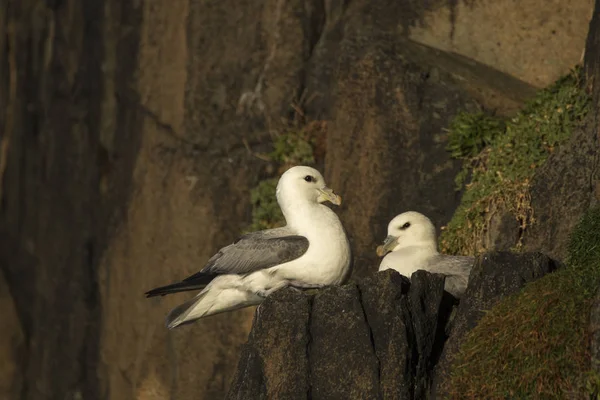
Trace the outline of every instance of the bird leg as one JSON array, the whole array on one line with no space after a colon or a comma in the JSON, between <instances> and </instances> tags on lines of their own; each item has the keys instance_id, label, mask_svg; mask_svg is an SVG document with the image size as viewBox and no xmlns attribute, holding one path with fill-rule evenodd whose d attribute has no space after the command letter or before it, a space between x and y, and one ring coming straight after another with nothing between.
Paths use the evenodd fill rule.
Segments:
<instances>
[{"instance_id":1,"label":"bird leg","mask_svg":"<svg viewBox=\"0 0 600 400\"><path fill-rule=\"evenodd\" d=\"M257 321L261 318L262 304L263 303L259 304L255 311L255 321Z\"/></svg>"},{"instance_id":2,"label":"bird leg","mask_svg":"<svg viewBox=\"0 0 600 400\"><path fill-rule=\"evenodd\" d=\"M292 287L300 289L320 289L325 287L329 285L321 284L311 284L299 281L292 281L288 284Z\"/></svg>"},{"instance_id":3,"label":"bird leg","mask_svg":"<svg viewBox=\"0 0 600 400\"><path fill-rule=\"evenodd\" d=\"M264 290L257 290L255 293L260 296L265 298L274 292L285 287L289 285L288 281L283 280L279 282L273 286L269 288L265 288Z\"/></svg>"},{"instance_id":4,"label":"bird leg","mask_svg":"<svg viewBox=\"0 0 600 400\"><path fill-rule=\"evenodd\" d=\"M295 290L303 293L309 295L309 296L314 295L321 289L328 286L329 285L321 284L308 284L303 282L297 281L291 281L289 287Z\"/></svg>"}]
</instances>

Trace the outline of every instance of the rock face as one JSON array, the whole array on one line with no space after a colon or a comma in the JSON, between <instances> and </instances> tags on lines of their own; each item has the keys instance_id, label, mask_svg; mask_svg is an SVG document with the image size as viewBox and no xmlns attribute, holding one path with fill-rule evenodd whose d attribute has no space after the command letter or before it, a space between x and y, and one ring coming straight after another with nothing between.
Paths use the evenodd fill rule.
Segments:
<instances>
[{"instance_id":1,"label":"rock face","mask_svg":"<svg viewBox=\"0 0 600 400\"><path fill-rule=\"evenodd\" d=\"M598 123L600 116L600 86L598 82L600 74L600 20L598 12L600 5L596 0L594 15L590 23L585 49L584 66L587 88L592 97L592 104L585 123L574 130L568 142L559 147L537 171L531 183L531 206L534 211L535 223L525 231L523 238L524 248L528 251L540 251L557 259L564 259L569 236L574 227L587 209L600 201L600 171L598 163L600 144L600 135L598 129ZM511 215L500 216L500 220L488 241L490 248L507 249L515 245L518 237L519 227Z\"/></svg>"},{"instance_id":2,"label":"rock face","mask_svg":"<svg viewBox=\"0 0 600 400\"><path fill-rule=\"evenodd\" d=\"M391 398L412 398L418 393L424 393L430 378L427 367L434 357L438 319L447 318L449 298L443 298L443 277L420 272L413 285L394 271L386 271L359 283L325 289L312 297L286 289L272 295L258 309L252 332L237 371L228 399L257 398L368 399ZM287 356L297 355L299 359L284 363L278 362L276 352L284 348ZM282 381L302 390L293 393L293 397L285 397L282 392ZM273 365L278 366L278 374L269 379L268 370ZM303 333L300 337L284 335L292 329ZM291 314L284 321L277 315L286 314L291 304ZM265 348L265 342L278 346ZM295 318L299 309L303 318ZM259 374L253 368L259 367Z\"/></svg>"},{"instance_id":3,"label":"rock face","mask_svg":"<svg viewBox=\"0 0 600 400\"><path fill-rule=\"evenodd\" d=\"M517 8L514 3L505 1L481 0L449 2L432 7L422 15L422 23L411 27L409 35L411 39L442 50L454 52L489 65L538 87L545 87L557 79L576 62L580 59L587 34L587 22L592 16L594 0L552 0L541 3L535 0L520 1ZM475 37L486 38L488 45L484 45L478 40L471 40ZM427 29L432 26L436 26L437 30Z\"/></svg>"},{"instance_id":4,"label":"rock face","mask_svg":"<svg viewBox=\"0 0 600 400\"><path fill-rule=\"evenodd\" d=\"M0 398L5 399L18 398L23 388L24 378L20 372L26 355L25 336L19 320L16 308L8 286L2 274L0 274L0 315L2 315L3 325L2 335L0 335Z\"/></svg>"},{"instance_id":5,"label":"rock face","mask_svg":"<svg viewBox=\"0 0 600 400\"><path fill-rule=\"evenodd\" d=\"M410 282L395 271L389 270L364 279L358 283L324 289L313 297L288 289L274 293L258 308L251 333L243 352L227 399L352 399L424 399L437 393L431 382L439 382L452 367L451 358L465 334L474 327L483 314L503 297L516 292L527 283L540 278L558 267L554 261L538 253L515 254L511 253L488 253L477 260L466 292L457 309L455 299L443 290L445 277L417 271Z\"/></svg>"},{"instance_id":6,"label":"rock face","mask_svg":"<svg viewBox=\"0 0 600 400\"><path fill-rule=\"evenodd\" d=\"M256 312L253 324L256 328L250 333L249 342L242 348L242 357L248 361L248 366L235 377L233 384L237 389L234 399L289 399L304 398L309 390L309 374L310 368L306 349L309 344L310 337L309 332L311 302L309 297L292 290L284 290L276 293L273 298L269 298L269 303L278 305L263 307ZM291 372L288 374L280 374L282 369ZM295 345L289 347L290 342ZM273 384L266 385L267 381Z\"/></svg>"},{"instance_id":7,"label":"rock face","mask_svg":"<svg viewBox=\"0 0 600 400\"><path fill-rule=\"evenodd\" d=\"M17 313L2 333L18 342L18 357L10 354L0 372L0 382L12 382L8 392L22 398L196 399L222 398L226 392L251 322L251 309L220 315L168 333L162 324L168 309L190 297L184 294L150 302L142 297L145 290L189 275L220 247L232 242L249 220L249 191L271 166L255 154L270 150L271 136L281 132L292 110L290 102L301 102L307 117L328 122L324 171L330 185L346 199L340 213L355 248L357 277L375 270L374 244L383 238L389 217L407 209L422 211L443 226L460 200L452 182L459 165L445 153L445 128L455 112L483 107L505 115L519 107L539 83L505 66L519 66L547 80L576 63L586 20L580 3L561 9L548 4L550 22L559 19L573 28L559 30L563 45L550 63L541 55L535 64L528 55L532 44L552 40L529 22L543 20L505 0L497 8L511 11L504 20L521 21L513 33L524 31L540 40L512 42L498 54L495 34L471 34L483 6L451 2L296 0L149 1L127 0L0 0L0 266L8 288L2 291L2 307ZM355 353L349 360L363 360L363 372L370 380L378 370L381 378L356 388L361 395L421 393L425 385L422 370L437 355L437 344L420 343L418 356L407 351L418 325L431 327L436 297L418 321L404 316L412 307L405 288L387 287L387 295L405 298L400 309L356 301L357 292L377 298L360 284L356 290L342 289L349 320L364 331L354 344L392 333L369 332L368 325L379 323L374 305L393 316L390 332L405 332L406 338L390 347L380 345ZM451 45L425 37L439 31L436 12L459 11L451 25L456 27ZM408 364L418 382L398 384L392 380L396 359ZM259 362L264 353L246 348L244 355ZM314 393L337 389L315 381ZM285 388L274 389L270 380L267 389L285 398ZM476 50L465 51L465 35ZM494 67L498 59L507 60L498 71ZM365 308L362 321L357 308L360 302Z\"/></svg>"},{"instance_id":8,"label":"rock face","mask_svg":"<svg viewBox=\"0 0 600 400\"><path fill-rule=\"evenodd\" d=\"M196 54L212 54L213 59L188 57L186 19L199 10L189 9L186 2L78 1L23 1L2 1L0 48L7 49L0 62L2 117L0 241L2 268L19 316L10 335L25 333L24 360L12 366L17 370L15 383L24 382L17 399L64 398L159 399L171 394L179 398L197 398L198 383L205 399L224 396L242 342L246 339L252 310L214 318L208 323L170 333L163 326L165 313L184 296L158 301L147 301L142 294L149 288L182 277L197 269L217 248L229 243L243 228L248 211L248 189L259 179L260 162L245 149L238 134L242 130L251 146L261 142L262 132L253 128L256 119L235 119L236 103L218 96L222 91L239 87L248 66L210 51L212 43L193 43ZM212 28L231 29L218 21L219 15L202 13L190 27L190 37L224 37ZM220 60L219 76L201 68ZM208 88L211 82L219 82L219 87Z\"/></svg>"}]
</instances>

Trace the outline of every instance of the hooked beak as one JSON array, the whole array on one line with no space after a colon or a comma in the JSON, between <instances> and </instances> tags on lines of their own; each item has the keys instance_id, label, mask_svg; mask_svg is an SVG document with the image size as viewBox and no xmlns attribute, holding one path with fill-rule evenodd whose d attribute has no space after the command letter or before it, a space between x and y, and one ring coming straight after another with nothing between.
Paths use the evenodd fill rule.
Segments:
<instances>
[{"instance_id":1,"label":"hooked beak","mask_svg":"<svg viewBox=\"0 0 600 400\"><path fill-rule=\"evenodd\" d=\"M398 243L397 241L398 237L390 235L388 235L385 239L382 245L381 245L377 247L377 256L382 257L389 252L390 252L396 247Z\"/></svg>"},{"instance_id":2,"label":"hooked beak","mask_svg":"<svg viewBox=\"0 0 600 400\"><path fill-rule=\"evenodd\" d=\"M342 202L342 198L338 195L333 192L333 190L325 186L326 187L320 188L318 189L319 193L320 193L317 199L318 202L321 203L328 201L332 203L333 204L340 206Z\"/></svg>"}]
</instances>

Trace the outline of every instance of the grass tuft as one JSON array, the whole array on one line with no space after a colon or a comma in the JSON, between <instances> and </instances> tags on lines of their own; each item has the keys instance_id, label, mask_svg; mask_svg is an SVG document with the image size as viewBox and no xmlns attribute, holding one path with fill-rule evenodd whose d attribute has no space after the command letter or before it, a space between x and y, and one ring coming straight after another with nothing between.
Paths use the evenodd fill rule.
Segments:
<instances>
[{"instance_id":1,"label":"grass tuft","mask_svg":"<svg viewBox=\"0 0 600 400\"><path fill-rule=\"evenodd\" d=\"M484 316L475 329L468 334L454 362L447 389L451 399L484 399L529 398L559 399L568 398L589 398L600 389L600 377L591 370L589 347L589 319L592 302L600 287L600 207L589 210L583 217L571 235L567 265L562 269L528 285L519 293L504 299Z\"/></svg>"},{"instance_id":2,"label":"grass tuft","mask_svg":"<svg viewBox=\"0 0 600 400\"><path fill-rule=\"evenodd\" d=\"M581 69L577 68L549 87L540 91L515 117L505 120L483 114L459 114L450 125L448 149L453 157L465 160L463 168L456 178L457 187L465 189L461 202L452 219L444 229L440 239L440 247L445 252L455 254L476 254L486 250L484 241L485 233L494 214L508 212L519 222L521 237L515 247L520 248L522 235L530 224L534 222L529 193L530 182L537 168L543 165L550 154L570 137L573 129L583 120L589 109L590 99L582 87ZM469 176L469 183L464 185Z\"/></svg>"}]
</instances>

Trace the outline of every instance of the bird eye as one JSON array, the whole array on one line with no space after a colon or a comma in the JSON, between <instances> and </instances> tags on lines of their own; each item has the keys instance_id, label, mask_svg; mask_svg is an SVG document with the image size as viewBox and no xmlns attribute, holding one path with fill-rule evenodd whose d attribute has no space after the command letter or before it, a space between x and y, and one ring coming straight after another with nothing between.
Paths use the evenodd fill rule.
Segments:
<instances>
[{"instance_id":1,"label":"bird eye","mask_svg":"<svg viewBox=\"0 0 600 400\"><path fill-rule=\"evenodd\" d=\"M410 225L410 222L406 222L403 226L400 227L401 230L404 230L410 227L411 223Z\"/></svg>"},{"instance_id":2,"label":"bird eye","mask_svg":"<svg viewBox=\"0 0 600 400\"><path fill-rule=\"evenodd\" d=\"M307 182L313 182L315 180L312 176L308 175L304 177L304 180Z\"/></svg>"}]
</instances>

